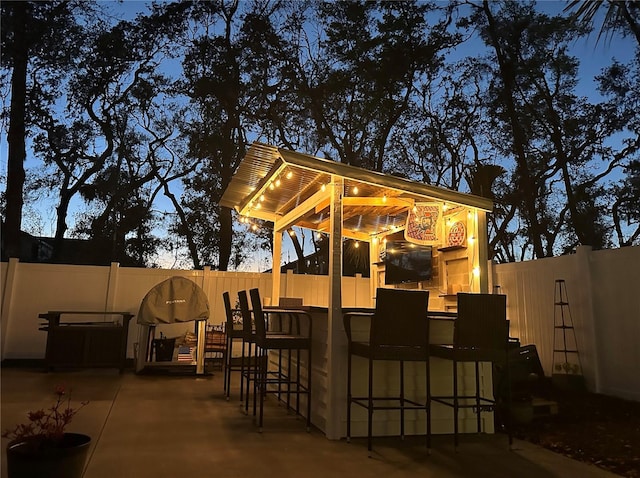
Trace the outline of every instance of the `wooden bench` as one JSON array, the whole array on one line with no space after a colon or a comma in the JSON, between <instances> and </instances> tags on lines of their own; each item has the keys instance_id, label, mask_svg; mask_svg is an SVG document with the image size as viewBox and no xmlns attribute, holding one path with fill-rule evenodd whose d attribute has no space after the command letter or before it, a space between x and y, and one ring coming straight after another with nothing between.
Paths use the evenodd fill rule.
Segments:
<instances>
[{"instance_id":1,"label":"wooden bench","mask_svg":"<svg viewBox=\"0 0 640 478\"><path fill-rule=\"evenodd\" d=\"M39 314L39 318L47 321L39 329L47 332L47 341L45 358L47 369L52 370L57 367L66 368L95 368L99 367L110 368L118 368L121 374L124 370L126 361L127 342L129 322L134 315L130 312L102 311L50 311ZM70 316L80 317L102 315L103 321L78 321L68 320ZM63 315L67 320L63 321Z\"/></svg>"}]
</instances>

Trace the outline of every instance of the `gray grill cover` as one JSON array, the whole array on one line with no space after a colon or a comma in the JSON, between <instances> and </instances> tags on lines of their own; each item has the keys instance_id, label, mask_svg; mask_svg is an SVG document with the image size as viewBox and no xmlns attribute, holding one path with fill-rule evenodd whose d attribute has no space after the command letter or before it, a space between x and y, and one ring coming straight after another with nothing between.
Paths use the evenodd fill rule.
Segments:
<instances>
[{"instance_id":1,"label":"gray grill cover","mask_svg":"<svg viewBox=\"0 0 640 478\"><path fill-rule=\"evenodd\" d=\"M208 298L202 289L192 281L184 277L174 276L158 284L147 293L142 302L137 317L137 323L149 325L165 323L183 322L208 319L210 314Z\"/></svg>"}]
</instances>

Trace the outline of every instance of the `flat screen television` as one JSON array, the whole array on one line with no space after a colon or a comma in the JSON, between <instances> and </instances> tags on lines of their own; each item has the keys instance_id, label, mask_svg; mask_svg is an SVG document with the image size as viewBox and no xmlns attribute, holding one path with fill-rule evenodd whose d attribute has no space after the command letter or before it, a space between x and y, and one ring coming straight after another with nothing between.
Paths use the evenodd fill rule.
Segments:
<instances>
[{"instance_id":1,"label":"flat screen television","mask_svg":"<svg viewBox=\"0 0 640 478\"><path fill-rule=\"evenodd\" d=\"M431 279L432 275L432 246L418 245L402 240L395 241L386 241L384 258L385 270L385 284L390 285L411 282L419 282Z\"/></svg>"}]
</instances>

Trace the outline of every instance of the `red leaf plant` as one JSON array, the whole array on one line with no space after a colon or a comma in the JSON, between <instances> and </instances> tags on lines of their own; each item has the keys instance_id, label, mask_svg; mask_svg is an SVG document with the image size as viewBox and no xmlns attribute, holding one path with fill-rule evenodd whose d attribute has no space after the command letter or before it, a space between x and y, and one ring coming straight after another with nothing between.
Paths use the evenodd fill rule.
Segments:
<instances>
[{"instance_id":1,"label":"red leaf plant","mask_svg":"<svg viewBox=\"0 0 640 478\"><path fill-rule=\"evenodd\" d=\"M63 385L57 385L54 391L56 398L55 402L50 408L31 411L27 413L28 422L19 424L11 429L6 429L0 436L8 439L13 443L24 441L29 443L31 448L42 448L50 446L57 446L62 442L66 428L71 422L74 416L85 406L90 402L84 400L76 407L71 407L71 390L67 390Z\"/></svg>"}]
</instances>

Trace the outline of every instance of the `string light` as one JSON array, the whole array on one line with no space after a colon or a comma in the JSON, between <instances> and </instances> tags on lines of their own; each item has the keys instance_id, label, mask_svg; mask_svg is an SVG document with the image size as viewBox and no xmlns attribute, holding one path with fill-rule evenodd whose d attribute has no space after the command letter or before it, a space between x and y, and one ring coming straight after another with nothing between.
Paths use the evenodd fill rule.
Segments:
<instances>
[{"instance_id":1,"label":"string light","mask_svg":"<svg viewBox=\"0 0 640 478\"><path fill-rule=\"evenodd\" d=\"M323 193L326 189L326 186L327 185L323 184L321 186L321 190Z\"/></svg>"},{"instance_id":2,"label":"string light","mask_svg":"<svg viewBox=\"0 0 640 478\"><path fill-rule=\"evenodd\" d=\"M281 181L279 177L275 182L275 186L278 187L281 185Z\"/></svg>"},{"instance_id":3,"label":"string light","mask_svg":"<svg viewBox=\"0 0 640 478\"><path fill-rule=\"evenodd\" d=\"M265 196L263 193L260 197L260 201L263 202L265 201Z\"/></svg>"},{"instance_id":4,"label":"string light","mask_svg":"<svg viewBox=\"0 0 640 478\"><path fill-rule=\"evenodd\" d=\"M290 171L288 171L286 175L287 180L288 179L291 179L293 175L294 174Z\"/></svg>"},{"instance_id":5,"label":"string light","mask_svg":"<svg viewBox=\"0 0 640 478\"><path fill-rule=\"evenodd\" d=\"M353 194L356 195L358 194L359 190L357 186L354 186L352 190Z\"/></svg>"},{"instance_id":6,"label":"string light","mask_svg":"<svg viewBox=\"0 0 640 478\"><path fill-rule=\"evenodd\" d=\"M382 200L383 203L386 203L387 201L387 196L388 195L384 194Z\"/></svg>"},{"instance_id":7,"label":"string light","mask_svg":"<svg viewBox=\"0 0 640 478\"><path fill-rule=\"evenodd\" d=\"M359 248L359 241L356 241L354 245L355 248Z\"/></svg>"}]
</instances>

